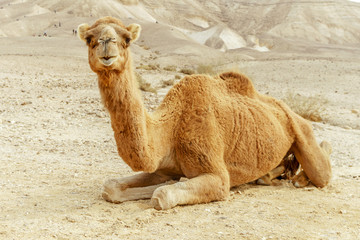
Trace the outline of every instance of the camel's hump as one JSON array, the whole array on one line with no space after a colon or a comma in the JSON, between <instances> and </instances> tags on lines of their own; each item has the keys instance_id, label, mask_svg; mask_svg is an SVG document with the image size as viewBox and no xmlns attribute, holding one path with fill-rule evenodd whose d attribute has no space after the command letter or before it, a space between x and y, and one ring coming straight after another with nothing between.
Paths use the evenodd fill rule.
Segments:
<instances>
[{"instance_id":1,"label":"camel's hump","mask_svg":"<svg viewBox=\"0 0 360 240\"><path fill-rule=\"evenodd\" d=\"M256 96L256 91L250 79L244 75L240 73L234 72L224 72L219 75L220 78L224 80L230 92L235 92L245 96L247 96L252 98Z\"/></svg>"}]
</instances>

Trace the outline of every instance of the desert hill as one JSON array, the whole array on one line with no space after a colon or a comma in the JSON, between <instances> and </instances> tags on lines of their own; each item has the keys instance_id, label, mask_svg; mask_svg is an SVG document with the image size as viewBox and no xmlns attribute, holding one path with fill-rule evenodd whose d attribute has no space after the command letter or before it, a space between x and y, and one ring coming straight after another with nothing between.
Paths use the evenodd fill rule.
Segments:
<instances>
[{"instance_id":1,"label":"desert hill","mask_svg":"<svg viewBox=\"0 0 360 240\"><path fill-rule=\"evenodd\" d=\"M95 19L102 16L111 15L125 20L130 19L144 23L160 24L166 27L168 31L178 31L184 34L179 38L182 38L223 51L248 47L260 51L265 51L276 48L281 48L283 40L294 40L309 41L324 44L358 45L360 41L360 4L354 1L341 0L323 1L314 0L306 1L302 0L298 1L274 0L264 2L254 1L248 1L242 2L238 1L202 0L145 0L141 1L133 0L107 0L103 1L91 0L81 0L77 1L69 0L22 0L12 1L6 0L0 2L0 36L33 36L40 35L45 32L51 36L69 35L77 25L87 19Z\"/></svg>"}]
</instances>

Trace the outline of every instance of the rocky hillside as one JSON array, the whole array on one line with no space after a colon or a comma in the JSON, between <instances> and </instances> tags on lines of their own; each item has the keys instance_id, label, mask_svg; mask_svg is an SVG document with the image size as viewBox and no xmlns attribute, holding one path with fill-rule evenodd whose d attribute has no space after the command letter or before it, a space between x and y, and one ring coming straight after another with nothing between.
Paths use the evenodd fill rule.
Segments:
<instances>
[{"instance_id":1,"label":"rocky hillside","mask_svg":"<svg viewBox=\"0 0 360 240\"><path fill-rule=\"evenodd\" d=\"M0 4L0 36L31 36L42 35L45 31L49 35L55 36L72 34L72 30L80 23L84 21L92 22L99 17L107 15L118 17L126 21L137 21L143 24L160 24L168 30L176 32L177 38L181 38L224 51L233 49L250 48L260 51L265 51L279 47L278 41L291 40L310 41L322 44L348 45L352 46L360 44L360 5L359 1L337 0L324 1L320 0L302 0L296 1L278 0L262 1L250 0L246 1L230 0L108 0L101 1L93 0L18 0L14 1L4 0Z\"/></svg>"}]
</instances>

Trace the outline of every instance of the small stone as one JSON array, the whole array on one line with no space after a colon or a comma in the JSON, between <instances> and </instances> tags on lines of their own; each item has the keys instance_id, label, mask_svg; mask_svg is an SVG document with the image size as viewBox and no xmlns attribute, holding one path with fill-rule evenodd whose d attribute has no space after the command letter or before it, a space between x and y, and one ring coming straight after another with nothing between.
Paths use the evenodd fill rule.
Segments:
<instances>
[{"instance_id":1,"label":"small stone","mask_svg":"<svg viewBox=\"0 0 360 240\"><path fill-rule=\"evenodd\" d=\"M339 213L342 214L346 214L348 212L345 210L340 210Z\"/></svg>"},{"instance_id":2,"label":"small stone","mask_svg":"<svg viewBox=\"0 0 360 240\"><path fill-rule=\"evenodd\" d=\"M29 105L33 103L31 101L27 101L20 104L23 106L26 105Z\"/></svg>"}]
</instances>

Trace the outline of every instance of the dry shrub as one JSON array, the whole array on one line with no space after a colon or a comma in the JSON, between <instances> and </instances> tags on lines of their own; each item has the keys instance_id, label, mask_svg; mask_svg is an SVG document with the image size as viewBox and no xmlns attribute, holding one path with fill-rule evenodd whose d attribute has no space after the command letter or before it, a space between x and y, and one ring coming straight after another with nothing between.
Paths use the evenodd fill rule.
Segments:
<instances>
[{"instance_id":1,"label":"dry shrub","mask_svg":"<svg viewBox=\"0 0 360 240\"><path fill-rule=\"evenodd\" d=\"M216 73L215 69L214 71L214 66L212 65L207 65L201 64L203 65L199 65L197 68L197 73L202 74L215 75Z\"/></svg>"},{"instance_id":2,"label":"dry shrub","mask_svg":"<svg viewBox=\"0 0 360 240\"><path fill-rule=\"evenodd\" d=\"M153 88L150 83L146 82L139 73L135 73L135 75L137 79L139 85L139 89L143 91L150 92L157 94L157 93L156 89Z\"/></svg>"},{"instance_id":3,"label":"dry shrub","mask_svg":"<svg viewBox=\"0 0 360 240\"><path fill-rule=\"evenodd\" d=\"M163 88L174 85L175 81L174 79L171 79L167 80L163 80L162 83L162 88Z\"/></svg>"},{"instance_id":4,"label":"dry shrub","mask_svg":"<svg viewBox=\"0 0 360 240\"><path fill-rule=\"evenodd\" d=\"M150 65L141 65L136 67L136 69L151 70L158 70L160 67L160 65L148 64Z\"/></svg>"},{"instance_id":5,"label":"dry shrub","mask_svg":"<svg viewBox=\"0 0 360 240\"><path fill-rule=\"evenodd\" d=\"M180 72L187 75L191 75L195 73L195 71L191 69L185 68L184 68L180 70Z\"/></svg>"},{"instance_id":6,"label":"dry shrub","mask_svg":"<svg viewBox=\"0 0 360 240\"><path fill-rule=\"evenodd\" d=\"M319 122L324 120L326 105L329 101L319 96L312 96L308 97L293 93L294 92L288 92L283 100L294 112L298 114L304 118L309 120L312 121Z\"/></svg>"},{"instance_id":7,"label":"dry shrub","mask_svg":"<svg viewBox=\"0 0 360 240\"><path fill-rule=\"evenodd\" d=\"M150 50L150 47L146 45L140 45L140 47L141 47L145 50Z\"/></svg>"},{"instance_id":8,"label":"dry shrub","mask_svg":"<svg viewBox=\"0 0 360 240\"><path fill-rule=\"evenodd\" d=\"M177 69L178 68L174 65L170 65L163 68L163 69L167 71L171 71L175 72Z\"/></svg>"}]
</instances>

